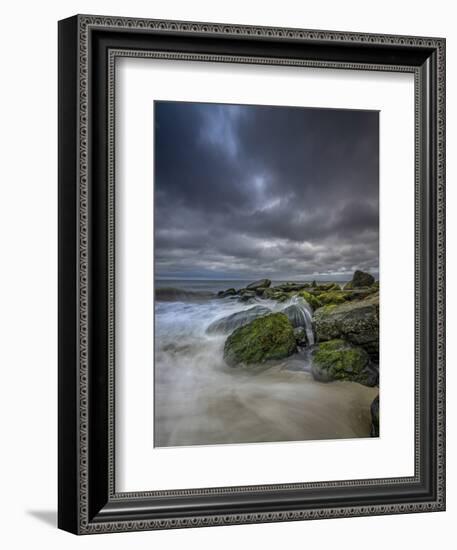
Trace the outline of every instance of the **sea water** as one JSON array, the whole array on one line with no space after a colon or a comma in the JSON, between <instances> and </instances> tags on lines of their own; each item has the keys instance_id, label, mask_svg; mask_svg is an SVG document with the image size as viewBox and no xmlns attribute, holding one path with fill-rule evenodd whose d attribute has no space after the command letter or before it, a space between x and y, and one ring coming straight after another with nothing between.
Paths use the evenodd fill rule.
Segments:
<instances>
[{"instance_id":1,"label":"sea water","mask_svg":"<svg viewBox=\"0 0 457 550\"><path fill-rule=\"evenodd\" d=\"M208 326L213 322L230 314L248 310L255 305L261 305L278 312L298 301L294 299L281 303L259 299L249 304L242 303L237 299L215 297L220 289L245 287L250 281L167 281L156 283L155 320L154 402L155 416L154 445L158 447L225 444L369 437L371 421L370 405L379 390L351 382L316 382L311 375L308 355L305 349L284 360L248 368L227 366L222 356L227 334L206 333Z\"/></svg>"}]
</instances>

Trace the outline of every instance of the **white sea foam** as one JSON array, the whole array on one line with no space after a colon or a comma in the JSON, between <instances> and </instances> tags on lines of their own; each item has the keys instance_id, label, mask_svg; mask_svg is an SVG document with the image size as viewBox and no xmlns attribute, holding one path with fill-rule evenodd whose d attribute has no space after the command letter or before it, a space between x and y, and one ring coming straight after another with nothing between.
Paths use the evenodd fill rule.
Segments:
<instances>
[{"instance_id":1,"label":"white sea foam","mask_svg":"<svg viewBox=\"0 0 457 550\"><path fill-rule=\"evenodd\" d=\"M155 446L195 445L360 437L368 437L370 427L369 407L378 390L347 382L335 382L327 384L314 381L310 373L306 354L297 354L283 361L250 369L228 367L223 360L223 349L227 334L207 334L206 329L213 321L234 313L251 309L255 304L244 304L235 299L211 299L201 302L155 302ZM277 312L294 305L302 316L309 342L313 342L311 310L304 300L295 298L282 303L258 299L257 303Z\"/></svg>"}]
</instances>

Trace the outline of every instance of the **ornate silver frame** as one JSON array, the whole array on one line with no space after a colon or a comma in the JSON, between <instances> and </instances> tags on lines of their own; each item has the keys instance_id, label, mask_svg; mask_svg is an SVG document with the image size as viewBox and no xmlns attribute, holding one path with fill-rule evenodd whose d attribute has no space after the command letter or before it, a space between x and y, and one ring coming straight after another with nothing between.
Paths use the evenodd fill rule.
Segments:
<instances>
[{"instance_id":1,"label":"ornate silver frame","mask_svg":"<svg viewBox=\"0 0 457 550\"><path fill-rule=\"evenodd\" d=\"M59 224L60 233L59 330L59 527L78 534L339 517L443 510L445 506L444 302L445 39L395 36L91 16L76 16L59 22L60 77ZM120 56L367 70L413 73L415 78L416 240L416 338L415 473L414 477L279 485L116 493L114 483L114 287L115 281L114 258L114 106L115 60ZM99 413L90 404L96 397L104 412ZM100 77L98 69L106 68L106 81ZM261 55L257 50L260 44L269 55ZM96 264L102 256L103 268ZM245 53L250 47L256 55Z\"/></svg>"}]
</instances>

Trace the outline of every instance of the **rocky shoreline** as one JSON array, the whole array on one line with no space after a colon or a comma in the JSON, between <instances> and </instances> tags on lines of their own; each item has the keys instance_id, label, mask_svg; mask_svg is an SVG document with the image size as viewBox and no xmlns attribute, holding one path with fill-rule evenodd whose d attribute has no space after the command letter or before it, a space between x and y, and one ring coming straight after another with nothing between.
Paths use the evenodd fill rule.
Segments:
<instances>
[{"instance_id":1,"label":"rocky shoreline","mask_svg":"<svg viewBox=\"0 0 457 550\"><path fill-rule=\"evenodd\" d=\"M339 380L356 382L371 387L379 387L379 283L368 273L356 270L351 281L342 288L336 283L319 284L314 281L301 283L289 282L274 286L268 278L256 281L240 289L230 288L219 292L217 296L221 299L237 300L244 304L253 304L251 308L217 320L207 328L207 333L222 333L227 335L224 347L224 361L231 367L248 367L283 359L297 353L305 354L311 362L311 372L316 381L326 383ZM379 437L379 393L370 406L372 423L370 436ZM283 310L277 311L267 305L272 302L277 303L289 302Z\"/></svg>"}]
</instances>

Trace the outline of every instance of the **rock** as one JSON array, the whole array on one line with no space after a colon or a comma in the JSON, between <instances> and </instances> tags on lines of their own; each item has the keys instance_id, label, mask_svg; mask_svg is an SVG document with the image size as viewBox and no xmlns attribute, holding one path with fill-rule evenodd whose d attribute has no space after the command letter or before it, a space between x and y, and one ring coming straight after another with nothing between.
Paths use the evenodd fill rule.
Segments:
<instances>
[{"instance_id":1,"label":"rock","mask_svg":"<svg viewBox=\"0 0 457 550\"><path fill-rule=\"evenodd\" d=\"M219 291L217 294L218 297L223 298L227 297L234 296L238 293L237 292L234 288L231 288L223 291Z\"/></svg>"},{"instance_id":2,"label":"rock","mask_svg":"<svg viewBox=\"0 0 457 550\"><path fill-rule=\"evenodd\" d=\"M256 292L254 291L243 291L245 292L240 292L240 296L239 300L242 302L249 302L254 298L256 297Z\"/></svg>"},{"instance_id":3,"label":"rock","mask_svg":"<svg viewBox=\"0 0 457 550\"><path fill-rule=\"evenodd\" d=\"M322 293L317 296L318 300L320 301L322 305L336 304L340 304L345 302L349 297L348 293L340 290L332 290Z\"/></svg>"},{"instance_id":4,"label":"rock","mask_svg":"<svg viewBox=\"0 0 457 550\"><path fill-rule=\"evenodd\" d=\"M275 297L279 293L272 288L266 288L264 289L262 294L263 298L268 299L274 299L274 295Z\"/></svg>"},{"instance_id":5,"label":"rock","mask_svg":"<svg viewBox=\"0 0 457 550\"><path fill-rule=\"evenodd\" d=\"M370 355L376 356L379 352L379 295L375 294L364 300L347 302L340 305L327 305L315 311L314 318L317 339L319 342L331 340L337 338L342 338L356 345L362 346Z\"/></svg>"},{"instance_id":6,"label":"rock","mask_svg":"<svg viewBox=\"0 0 457 550\"><path fill-rule=\"evenodd\" d=\"M369 379L369 355L363 348L355 346L341 339L335 339L327 342L323 342L313 347L311 356L312 364L311 370L314 378L319 381L326 382L337 380L342 380L353 381L368 385Z\"/></svg>"},{"instance_id":7,"label":"rock","mask_svg":"<svg viewBox=\"0 0 457 550\"><path fill-rule=\"evenodd\" d=\"M351 280L349 289L361 288L366 287L370 287L375 281L374 277L370 274L359 270L356 270L353 275L352 282ZM344 289L345 288L349 285L345 285Z\"/></svg>"},{"instance_id":8,"label":"rock","mask_svg":"<svg viewBox=\"0 0 457 550\"><path fill-rule=\"evenodd\" d=\"M290 322L294 328L310 326L312 321L311 318L311 311L305 301L299 298L295 297L293 299L294 303L288 306L284 309L282 311L288 318Z\"/></svg>"},{"instance_id":9,"label":"rock","mask_svg":"<svg viewBox=\"0 0 457 550\"><path fill-rule=\"evenodd\" d=\"M315 290L324 291L337 290L341 290L340 286L336 283L324 283L326 284L314 285Z\"/></svg>"},{"instance_id":10,"label":"rock","mask_svg":"<svg viewBox=\"0 0 457 550\"><path fill-rule=\"evenodd\" d=\"M276 286L272 288L267 288L263 290L262 297L265 299L269 299L279 301L281 302L286 300L289 299L289 295L285 292L276 290Z\"/></svg>"},{"instance_id":11,"label":"rock","mask_svg":"<svg viewBox=\"0 0 457 550\"><path fill-rule=\"evenodd\" d=\"M261 279L263 280L256 281L247 285L246 289L249 290L255 290L259 288L267 288L271 286L271 280L267 279Z\"/></svg>"},{"instance_id":12,"label":"rock","mask_svg":"<svg viewBox=\"0 0 457 550\"><path fill-rule=\"evenodd\" d=\"M379 363L371 361L370 357L370 362L367 368L366 372L367 376L367 380L365 385L372 387L377 386L379 386Z\"/></svg>"},{"instance_id":13,"label":"rock","mask_svg":"<svg viewBox=\"0 0 457 550\"><path fill-rule=\"evenodd\" d=\"M296 283L289 282L273 287L273 290L288 292L296 292L310 287L310 283Z\"/></svg>"},{"instance_id":14,"label":"rock","mask_svg":"<svg viewBox=\"0 0 457 550\"><path fill-rule=\"evenodd\" d=\"M300 326L294 329L294 335L297 345L301 347L304 347L308 345L308 340L305 328L301 326Z\"/></svg>"},{"instance_id":15,"label":"rock","mask_svg":"<svg viewBox=\"0 0 457 550\"><path fill-rule=\"evenodd\" d=\"M206 330L207 334L222 333L229 333L236 329L249 323L255 319L268 314L271 313L270 309L262 306L256 306L244 311L237 312L216 320L209 325Z\"/></svg>"},{"instance_id":16,"label":"rock","mask_svg":"<svg viewBox=\"0 0 457 550\"><path fill-rule=\"evenodd\" d=\"M379 437L379 393L378 395L373 401L370 408L371 416L372 420L371 429L370 435L373 437Z\"/></svg>"},{"instance_id":17,"label":"rock","mask_svg":"<svg viewBox=\"0 0 457 550\"><path fill-rule=\"evenodd\" d=\"M361 289L343 289L341 292L346 296L346 300L360 300L364 299L373 294L377 291L376 287L371 286L373 287Z\"/></svg>"},{"instance_id":18,"label":"rock","mask_svg":"<svg viewBox=\"0 0 457 550\"><path fill-rule=\"evenodd\" d=\"M307 291L302 291L298 293L298 296L302 297L308 304L311 308L313 310L315 310L321 307L322 307L322 303L320 301L315 295Z\"/></svg>"},{"instance_id":19,"label":"rock","mask_svg":"<svg viewBox=\"0 0 457 550\"><path fill-rule=\"evenodd\" d=\"M278 360L289 356L295 352L297 348L292 325L290 323L286 315L282 313L274 313L259 318L242 327L237 329L227 338L224 348L224 359L229 366L256 364L263 363L269 360Z\"/></svg>"}]
</instances>

